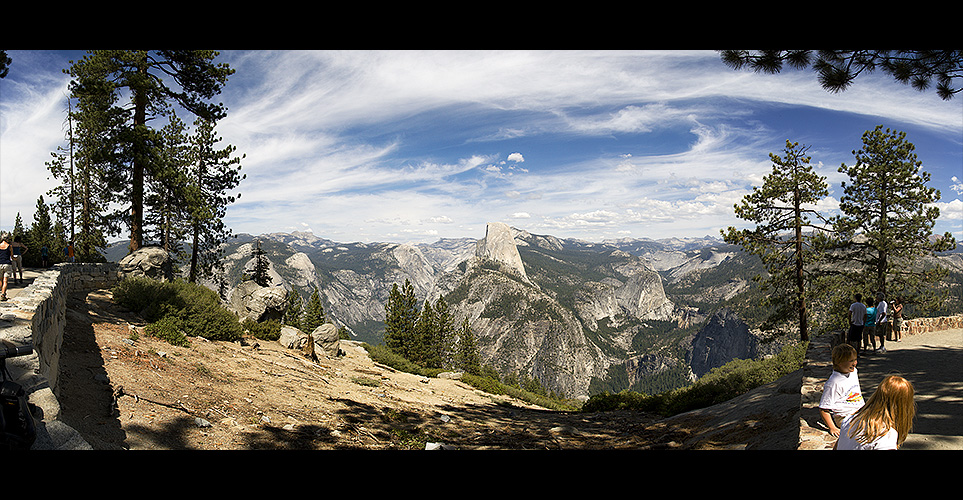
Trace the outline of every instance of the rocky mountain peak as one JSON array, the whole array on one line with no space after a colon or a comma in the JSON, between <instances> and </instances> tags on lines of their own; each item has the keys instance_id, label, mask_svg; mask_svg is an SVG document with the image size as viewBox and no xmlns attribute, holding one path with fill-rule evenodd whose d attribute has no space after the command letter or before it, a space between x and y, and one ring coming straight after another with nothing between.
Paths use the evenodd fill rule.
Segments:
<instances>
[{"instance_id":1,"label":"rocky mountain peak","mask_svg":"<svg viewBox=\"0 0 963 500\"><path fill-rule=\"evenodd\" d=\"M476 258L498 262L506 268L522 277L525 281L529 280L516 244L512 228L502 222L489 222L487 226L485 237L478 241L475 254Z\"/></svg>"}]
</instances>

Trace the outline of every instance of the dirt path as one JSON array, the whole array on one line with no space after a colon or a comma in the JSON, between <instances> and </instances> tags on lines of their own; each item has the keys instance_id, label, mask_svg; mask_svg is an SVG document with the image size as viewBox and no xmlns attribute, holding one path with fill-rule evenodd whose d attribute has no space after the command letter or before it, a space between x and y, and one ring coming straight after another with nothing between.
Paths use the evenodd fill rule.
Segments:
<instances>
[{"instance_id":1,"label":"dirt path","mask_svg":"<svg viewBox=\"0 0 963 500\"><path fill-rule=\"evenodd\" d=\"M193 339L190 348L176 347L140 333L139 319L114 305L107 290L70 296L61 359L61 402L63 421L80 432L94 449L161 449L194 450L276 449L317 450L356 449L425 449L432 442L459 449L708 449L762 447L769 449L794 449L797 437L792 436L794 408L798 409L798 384L793 401L792 382L773 384L766 396L664 420L636 412L572 413L543 410L512 399L483 393L457 380L417 377L372 362L358 342L342 342L344 356L312 362L298 352L269 341L233 343Z\"/></svg>"}]
</instances>

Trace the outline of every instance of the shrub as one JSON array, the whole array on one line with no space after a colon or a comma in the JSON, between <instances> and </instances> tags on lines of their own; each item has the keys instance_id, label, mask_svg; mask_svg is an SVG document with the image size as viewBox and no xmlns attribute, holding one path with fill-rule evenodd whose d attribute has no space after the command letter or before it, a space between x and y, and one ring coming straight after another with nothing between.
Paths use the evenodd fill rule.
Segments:
<instances>
[{"instance_id":1,"label":"shrub","mask_svg":"<svg viewBox=\"0 0 963 500\"><path fill-rule=\"evenodd\" d=\"M246 319L243 323L243 327L253 337L264 340L278 340L280 337L281 328L282 326L280 322L276 320L270 320L263 322L257 322L250 319Z\"/></svg>"},{"instance_id":2,"label":"shrub","mask_svg":"<svg viewBox=\"0 0 963 500\"><path fill-rule=\"evenodd\" d=\"M805 354L808 343L804 342L784 348L780 353L770 358L758 360L734 360L721 367L715 368L691 385L686 387L651 396L626 390L616 394L606 392L592 396L582 407L582 411L604 411L626 409L658 413L664 416L669 416L721 403L745 393L755 388L772 382L800 368Z\"/></svg>"},{"instance_id":3,"label":"shrub","mask_svg":"<svg viewBox=\"0 0 963 500\"><path fill-rule=\"evenodd\" d=\"M116 303L137 313L149 323L153 324L164 321L161 325L155 327L154 331L159 332L161 337L178 341L175 329L188 337L198 336L211 340L235 341L241 338L243 330L235 315L221 306L219 298L215 292L202 286L181 280L170 282L163 282L144 277L127 277L113 289L113 296Z\"/></svg>"},{"instance_id":4,"label":"shrub","mask_svg":"<svg viewBox=\"0 0 963 500\"><path fill-rule=\"evenodd\" d=\"M166 316L155 322L148 324L145 328L145 333L150 336L164 340L173 345L184 347L189 347L190 343L181 327L180 321L176 317L170 316Z\"/></svg>"}]
</instances>

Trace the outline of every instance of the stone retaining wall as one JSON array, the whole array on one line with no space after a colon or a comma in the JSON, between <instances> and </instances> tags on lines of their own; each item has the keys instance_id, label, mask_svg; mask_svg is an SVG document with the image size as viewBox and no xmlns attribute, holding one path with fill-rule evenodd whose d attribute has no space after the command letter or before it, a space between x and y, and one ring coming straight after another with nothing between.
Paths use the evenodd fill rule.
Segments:
<instances>
[{"instance_id":1,"label":"stone retaining wall","mask_svg":"<svg viewBox=\"0 0 963 500\"><path fill-rule=\"evenodd\" d=\"M830 435L820 417L818 407L824 385L832 371L831 350L842 341L845 331L824 335L810 339L802 374L799 442L797 450L826 450L831 449L836 439ZM963 315L931 318L917 318L904 321L901 329L903 337L935 331L963 328Z\"/></svg>"},{"instance_id":2,"label":"stone retaining wall","mask_svg":"<svg viewBox=\"0 0 963 500\"><path fill-rule=\"evenodd\" d=\"M118 263L61 263L37 276L31 285L0 306L0 340L18 345L33 344L33 354L6 359L5 364L12 378L23 387L31 403L39 409L37 439L32 449L91 449L76 431L60 421L59 388L58 384L61 346L66 318L66 299L68 294L75 291L113 287L121 280Z\"/></svg>"}]
</instances>

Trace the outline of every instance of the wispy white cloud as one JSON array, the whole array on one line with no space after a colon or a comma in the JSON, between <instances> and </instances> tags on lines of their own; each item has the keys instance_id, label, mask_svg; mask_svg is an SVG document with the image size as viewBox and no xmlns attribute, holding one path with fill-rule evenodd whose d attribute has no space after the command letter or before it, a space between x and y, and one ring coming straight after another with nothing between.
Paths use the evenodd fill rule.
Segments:
<instances>
[{"instance_id":1,"label":"wispy white cloud","mask_svg":"<svg viewBox=\"0 0 963 500\"><path fill-rule=\"evenodd\" d=\"M960 107L870 74L841 95L823 91L811 72L793 71L770 75L727 69L713 51L228 51L221 58L236 70L220 98L228 107L229 116L218 124L218 134L244 154L240 200L228 209L228 223L238 232L270 232L286 227L311 228L317 235L336 240L382 240L392 237L427 240L452 236L479 236L488 220L514 221L526 229L594 239L622 235L717 234L720 228L733 223L732 206L771 170L768 152L779 152L787 138L812 143L818 172L838 186L837 167L858 144L860 129L845 143L806 121L826 109L834 120L856 118L917 127L938 143L956 145L953 159L958 159L963 117ZM66 77L48 72L29 80L13 75L0 82L0 156L3 182L0 227L12 226L13 210L23 211L28 224L38 193L49 189L43 163L61 142ZM783 112L802 117L798 123L781 118ZM955 178L943 191L963 189Z\"/></svg>"}]
</instances>

